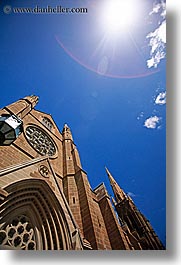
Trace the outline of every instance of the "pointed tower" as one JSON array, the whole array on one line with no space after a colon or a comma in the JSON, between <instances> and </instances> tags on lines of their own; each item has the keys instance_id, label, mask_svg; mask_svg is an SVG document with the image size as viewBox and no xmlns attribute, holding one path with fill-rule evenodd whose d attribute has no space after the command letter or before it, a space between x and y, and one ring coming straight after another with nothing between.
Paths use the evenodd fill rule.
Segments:
<instances>
[{"instance_id":1,"label":"pointed tower","mask_svg":"<svg viewBox=\"0 0 181 265\"><path fill-rule=\"evenodd\" d=\"M107 168L105 167L110 183L114 193L115 198L117 203L122 201L123 200L127 198L127 195L125 193L116 182Z\"/></svg>"},{"instance_id":2,"label":"pointed tower","mask_svg":"<svg viewBox=\"0 0 181 265\"><path fill-rule=\"evenodd\" d=\"M92 190L86 173L83 169L81 163L78 151L73 139L71 131L68 125L65 124L62 132L63 140L63 190L66 197L68 203L77 223L84 241L84 248L101 249L132 249L129 241L120 226L113 208L108 194L104 185L103 184L99 185L96 189Z\"/></svg>"},{"instance_id":3,"label":"pointed tower","mask_svg":"<svg viewBox=\"0 0 181 265\"><path fill-rule=\"evenodd\" d=\"M133 246L140 247L145 250L163 250L164 248L158 237L149 222L142 213L138 210L133 201L120 187L111 174L107 168L106 167L106 171L115 197L114 205L120 220L120 223L124 230L127 234L129 238L133 245Z\"/></svg>"},{"instance_id":4,"label":"pointed tower","mask_svg":"<svg viewBox=\"0 0 181 265\"><path fill-rule=\"evenodd\" d=\"M65 140L69 140L73 141L73 139L71 131L67 124L65 124L63 128L62 134L63 134Z\"/></svg>"}]
</instances>

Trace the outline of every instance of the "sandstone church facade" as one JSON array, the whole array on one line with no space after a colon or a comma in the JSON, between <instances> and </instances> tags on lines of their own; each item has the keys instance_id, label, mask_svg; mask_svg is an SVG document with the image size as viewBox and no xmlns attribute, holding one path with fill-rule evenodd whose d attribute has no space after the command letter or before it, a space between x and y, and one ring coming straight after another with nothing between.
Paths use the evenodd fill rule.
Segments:
<instances>
[{"instance_id":1,"label":"sandstone church facade","mask_svg":"<svg viewBox=\"0 0 181 265\"><path fill-rule=\"evenodd\" d=\"M28 96L7 106L0 110L0 233L0 249L46 250L162 250L164 247L147 219L137 208L131 198L117 184L110 172L106 169L114 194L115 200L111 200L104 184L100 184L97 188L92 190L86 173L82 167L78 151L73 139L70 129L66 124L61 133L51 116L35 109L38 100L38 96ZM22 122L21 129L18 134L11 132L11 126L16 132L14 119ZM16 139L7 142L16 135Z\"/></svg>"}]
</instances>

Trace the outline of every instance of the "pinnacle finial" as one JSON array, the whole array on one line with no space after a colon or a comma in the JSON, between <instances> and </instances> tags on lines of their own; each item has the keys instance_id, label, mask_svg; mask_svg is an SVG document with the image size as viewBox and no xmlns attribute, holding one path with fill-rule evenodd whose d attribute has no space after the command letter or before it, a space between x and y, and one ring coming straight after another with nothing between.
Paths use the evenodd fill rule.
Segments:
<instances>
[{"instance_id":1,"label":"pinnacle finial","mask_svg":"<svg viewBox=\"0 0 181 265\"><path fill-rule=\"evenodd\" d=\"M110 173L106 166L105 167L106 172L109 176L110 174Z\"/></svg>"},{"instance_id":2,"label":"pinnacle finial","mask_svg":"<svg viewBox=\"0 0 181 265\"><path fill-rule=\"evenodd\" d=\"M69 128L69 127L66 122L64 125L64 128Z\"/></svg>"},{"instance_id":3,"label":"pinnacle finial","mask_svg":"<svg viewBox=\"0 0 181 265\"><path fill-rule=\"evenodd\" d=\"M127 198L127 197L125 193L117 183L107 168L108 167L105 167L108 177L114 193L116 201L117 201L117 203L126 198Z\"/></svg>"},{"instance_id":4,"label":"pinnacle finial","mask_svg":"<svg viewBox=\"0 0 181 265\"><path fill-rule=\"evenodd\" d=\"M30 102L33 108L35 107L39 100L39 97L34 95L30 95L32 96L28 96L24 97L24 99Z\"/></svg>"},{"instance_id":5,"label":"pinnacle finial","mask_svg":"<svg viewBox=\"0 0 181 265\"><path fill-rule=\"evenodd\" d=\"M69 131L70 133L70 129L68 125L66 124L68 123L65 123L63 128L63 132Z\"/></svg>"},{"instance_id":6,"label":"pinnacle finial","mask_svg":"<svg viewBox=\"0 0 181 265\"><path fill-rule=\"evenodd\" d=\"M115 185L113 184L116 183L114 179L106 166L105 165L106 172L110 181L111 186Z\"/></svg>"},{"instance_id":7,"label":"pinnacle finial","mask_svg":"<svg viewBox=\"0 0 181 265\"><path fill-rule=\"evenodd\" d=\"M64 138L65 139L69 139L73 140L71 131L68 125L65 123L63 129L62 134L63 132Z\"/></svg>"}]
</instances>

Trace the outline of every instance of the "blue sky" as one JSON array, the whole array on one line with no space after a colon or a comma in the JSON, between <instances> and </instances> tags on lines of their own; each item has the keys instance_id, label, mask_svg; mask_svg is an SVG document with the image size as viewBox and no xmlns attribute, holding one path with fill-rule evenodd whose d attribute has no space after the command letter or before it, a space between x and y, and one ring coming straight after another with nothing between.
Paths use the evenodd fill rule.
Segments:
<instances>
[{"instance_id":1,"label":"blue sky","mask_svg":"<svg viewBox=\"0 0 181 265\"><path fill-rule=\"evenodd\" d=\"M107 32L108 26L103 27L107 21L100 22L104 19L102 15L106 1L99 1L99 5L94 1L30 1L0 1L0 59L1 87L0 108L25 96L34 94L40 97L37 109L51 114L60 130L66 122L71 129L80 154L83 167L87 172L92 188L96 187L99 183L104 182L110 194L112 194L104 167L106 165L114 177L124 190L131 195L137 206L148 218L164 244L166 232L166 129L166 98L165 43L164 28L165 24L164 1L136 0L135 9L137 13L137 20L133 21L133 25L127 25L118 32ZM3 9L6 5L13 7L43 7L60 5L64 7L88 7L88 14L30 14L4 13Z\"/></svg>"}]
</instances>

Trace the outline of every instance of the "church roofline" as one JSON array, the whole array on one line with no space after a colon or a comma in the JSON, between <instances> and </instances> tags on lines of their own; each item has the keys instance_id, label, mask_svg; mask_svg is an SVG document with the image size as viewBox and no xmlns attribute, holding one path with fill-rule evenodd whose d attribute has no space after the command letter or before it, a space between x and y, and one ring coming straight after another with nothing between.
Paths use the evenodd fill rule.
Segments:
<instances>
[{"instance_id":1,"label":"church roofline","mask_svg":"<svg viewBox=\"0 0 181 265\"><path fill-rule=\"evenodd\" d=\"M96 186L93 190L95 193L95 190L99 188L99 187L103 185L106 189L105 183L104 185L104 182L102 182Z\"/></svg>"}]
</instances>

